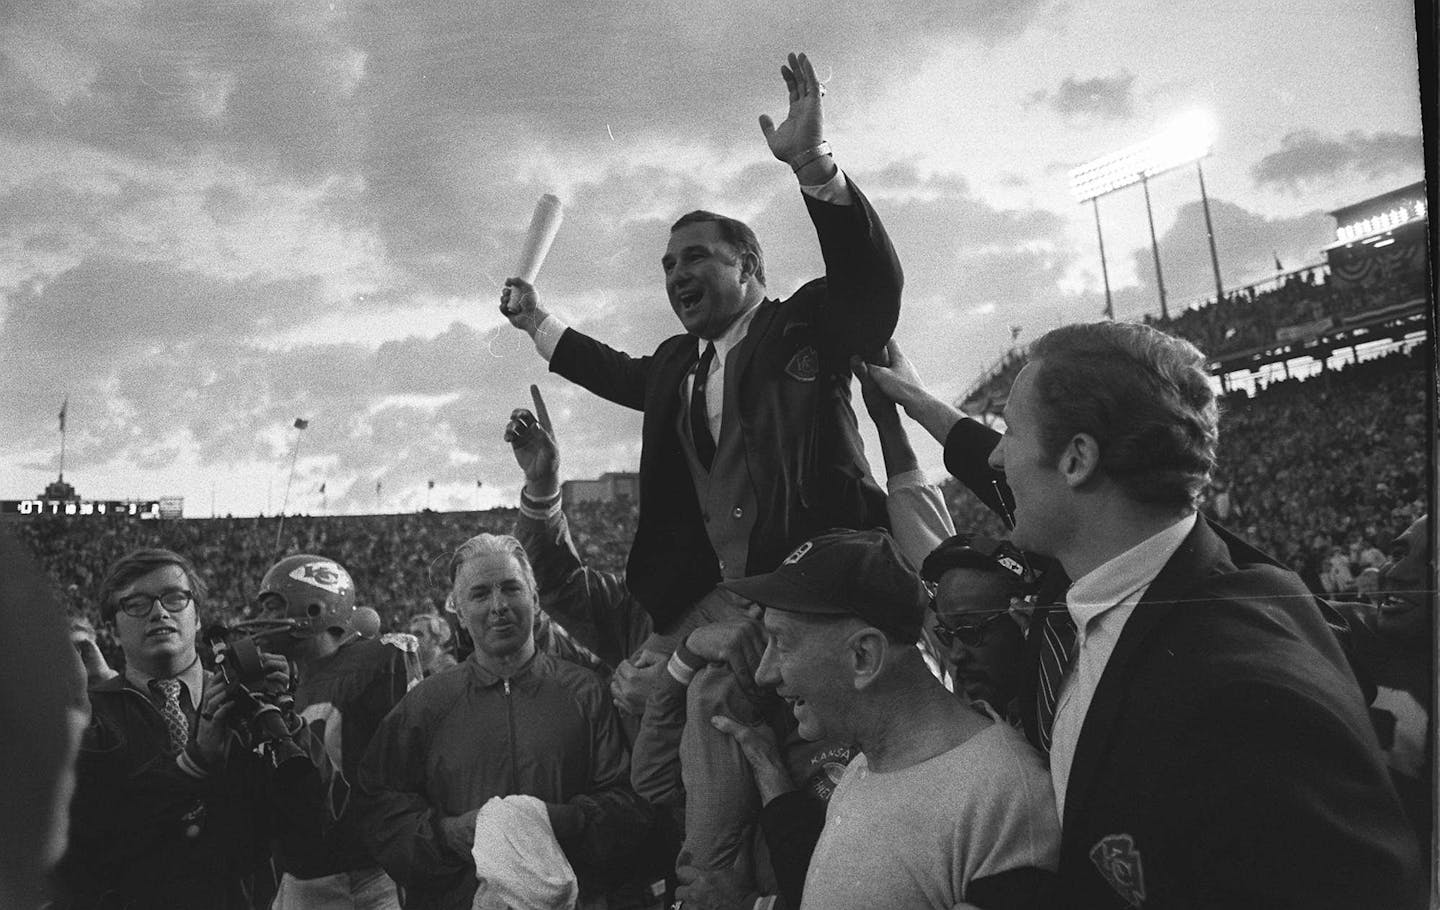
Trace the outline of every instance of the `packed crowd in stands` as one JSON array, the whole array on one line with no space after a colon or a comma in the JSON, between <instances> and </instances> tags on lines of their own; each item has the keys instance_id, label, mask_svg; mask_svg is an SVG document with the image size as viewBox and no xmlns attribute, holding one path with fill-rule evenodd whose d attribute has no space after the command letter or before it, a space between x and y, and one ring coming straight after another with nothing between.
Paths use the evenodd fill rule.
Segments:
<instances>
[{"instance_id":1,"label":"packed crowd in stands","mask_svg":"<svg viewBox=\"0 0 1440 910\"><path fill-rule=\"evenodd\" d=\"M1151 313L1142 317L1145 323L1190 340L1212 359L1251 350L1276 340L1276 331L1289 326L1306 326L1323 319L1342 321L1395 306L1424 300L1428 292L1427 275L1422 269L1401 269L1388 280L1371 285L1342 287L1318 266L1281 276L1276 286L1258 291L1252 286L1184 310L1167 320ZM967 412L1001 413L1007 392L1027 360L1024 348L1013 348L968 395L963 405Z\"/></svg>"},{"instance_id":2,"label":"packed crowd in stands","mask_svg":"<svg viewBox=\"0 0 1440 910\"><path fill-rule=\"evenodd\" d=\"M1253 287L1227 295L1219 301L1184 310L1167 321L1147 315L1146 323L1181 336L1195 343L1209 356L1218 357L1252 349L1276 340L1276 331L1284 327L1307 324L1328 317L1342 320L1357 315L1424 298L1427 293L1427 276L1423 270L1409 271L1393 280L1368 287L1357 286L1343 287L1319 274L1321 269L1315 268L1284 276L1276 287L1256 293Z\"/></svg>"},{"instance_id":3,"label":"packed crowd in stands","mask_svg":"<svg viewBox=\"0 0 1440 910\"><path fill-rule=\"evenodd\" d=\"M1291 567L1317 592L1353 595L1362 572L1383 562L1382 549L1396 529L1424 513L1428 475L1426 346L1418 346L1407 354L1396 354L1312 376L1273 383L1252 399L1240 392L1224 400L1220 468L1210 490L1208 509L1212 515Z\"/></svg>"},{"instance_id":4,"label":"packed crowd in stands","mask_svg":"<svg viewBox=\"0 0 1440 910\"><path fill-rule=\"evenodd\" d=\"M210 592L202 617L202 622L231 622L246 616L253 606L261 577L280 555L296 553L324 554L349 568L355 579L359 604L377 609L386 627L400 631L410 616L438 610L444 601L448 583L444 566L456 542L478 533L512 533L516 514L512 508L482 512L420 513L355 516L295 515L280 517L162 520L52 516L16 524L17 530L49 575L57 595L73 616L85 616L96 628L98 643L113 665L120 665L120 653L94 602L103 569L125 553L141 547L161 547L188 554L205 568ZM627 503L580 503L571 510L578 546L586 563L602 571L622 571L635 522L635 509Z\"/></svg>"}]
</instances>

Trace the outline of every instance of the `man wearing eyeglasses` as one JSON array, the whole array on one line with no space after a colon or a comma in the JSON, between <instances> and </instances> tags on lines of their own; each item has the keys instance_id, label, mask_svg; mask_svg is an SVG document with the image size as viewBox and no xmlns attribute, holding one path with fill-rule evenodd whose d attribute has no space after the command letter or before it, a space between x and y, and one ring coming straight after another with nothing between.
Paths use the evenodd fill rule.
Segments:
<instances>
[{"instance_id":1,"label":"man wearing eyeglasses","mask_svg":"<svg viewBox=\"0 0 1440 910\"><path fill-rule=\"evenodd\" d=\"M153 907L158 908L250 908L251 876L264 867L272 837L302 839L315 836L314 809L319 784L309 761L289 761L274 769L260 754L242 747L233 732L242 712L236 689L201 665L196 648L199 607L206 585L186 558L168 550L148 549L131 552L110 568L100 588L101 614L112 627L125 658L124 673L90 687L92 717L81 744L68 850L56 872L57 908ZM289 683L285 659L263 654L267 689L282 691Z\"/></svg>"},{"instance_id":2,"label":"man wearing eyeglasses","mask_svg":"<svg viewBox=\"0 0 1440 910\"><path fill-rule=\"evenodd\" d=\"M1023 554L1010 543L968 534L958 534L941 543L922 563L921 578L937 587L926 622L939 645L956 692L973 701L984 701L1009 722L1017 726L1020 718L1018 699L1024 662L1026 608L1021 600L1033 586Z\"/></svg>"}]
</instances>

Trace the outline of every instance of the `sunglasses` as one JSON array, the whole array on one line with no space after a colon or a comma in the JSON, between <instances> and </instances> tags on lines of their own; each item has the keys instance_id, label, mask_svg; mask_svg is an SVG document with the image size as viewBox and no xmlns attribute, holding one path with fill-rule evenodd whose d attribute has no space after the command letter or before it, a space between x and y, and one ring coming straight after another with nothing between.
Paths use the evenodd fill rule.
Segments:
<instances>
[{"instance_id":1,"label":"sunglasses","mask_svg":"<svg viewBox=\"0 0 1440 910\"><path fill-rule=\"evenodd\" d=\"M979 622L963 624L955 626L947 626L937 618L934 629L934 633L938 641L945 647L952 647L956 641L968 647L979 647L985 644L991 627L998 622L1010 615L1009 609L993 611L978 612L974 615L987 617Z\"/></svg>"}]
</instances>

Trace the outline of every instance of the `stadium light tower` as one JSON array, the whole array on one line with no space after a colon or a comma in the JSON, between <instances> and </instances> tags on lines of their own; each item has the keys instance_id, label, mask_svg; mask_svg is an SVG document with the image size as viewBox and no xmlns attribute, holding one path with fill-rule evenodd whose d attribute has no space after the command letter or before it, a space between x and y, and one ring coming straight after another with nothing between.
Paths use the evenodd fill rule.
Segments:
<instances>
[{"instance_id":1,"label":"stadium light tower","mask_svg":"<svg viewBox=\"0 0 1440 910\"><path fill-rule=\"evenodd\" d=\"M1139 182L1144 190L1162 317L1168 320L1168 306L1159 256L1148 187L1148 179L1194 161L1197 168L1218 300L1223 291L1201 161L1211 153L1215 133L1213 120L1206 112L1196 111L1182 117L1162 133L1140 143L1104 156L1071 171L1071 188L1079 204L1090 202L1094 208L1106 293L1106 316L1114 319L1113 304L1108 279L1098 207L1099 197Z\"/></svg>"}]
</instances>

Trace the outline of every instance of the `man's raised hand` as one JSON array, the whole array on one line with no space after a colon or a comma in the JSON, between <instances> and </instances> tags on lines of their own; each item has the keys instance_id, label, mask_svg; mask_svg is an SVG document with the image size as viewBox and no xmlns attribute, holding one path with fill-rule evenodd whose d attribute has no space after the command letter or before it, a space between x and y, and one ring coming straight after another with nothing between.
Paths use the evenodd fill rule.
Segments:
<instances>
[{"instance_id":1,"label":"man's raised hand","mask_svg":"<svg viewBox=\"0 0 1440 910\"><path fill-rule=\"evenodd\" d=\"M821 100L823 88L808 57L802 53L798 55L792 53L788 57L788 64L780 68L788 91L789 105L786 119L777 127L769 115L760 115L759 122L767 143L775 157L796 167L796 160L817 148L824 139L823 118Z\"/></svg>"},{"instance_id":2,"label":"man's raised hand","mask_svg":"<svg viewBox=\"0 0 1440 910\"><path fill-rule=\"evenodd\" d=\"M559 455L552 424L538 386L532 384L530 388L535 411L520 408L512 411L504 433L504 440L511 444L514 455L526 478L526 491L534 498L549 498L559 491Z\"/></svg>"},{"instance_id":3,"label":"man's raised hand","mask_svg":"<svg viewBox=\"0 0 1440 910\"><path fill-rule=\"evenodd\" d=\"M539 305L538 296L532 284L518 277L512 277L505 280L500 300L500 310L513 326L522 330L532 337L548 315Z\"/></svg>"}]
</instances>

